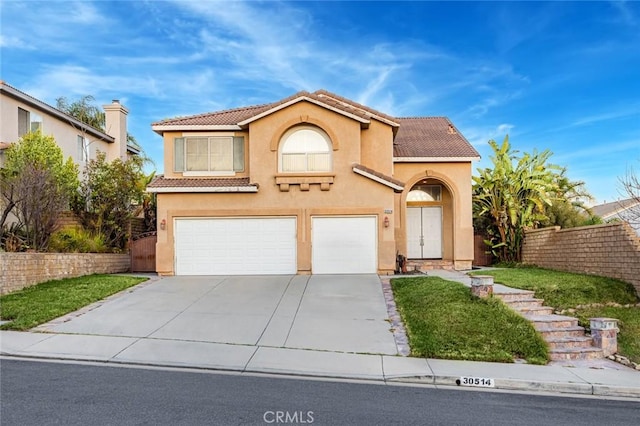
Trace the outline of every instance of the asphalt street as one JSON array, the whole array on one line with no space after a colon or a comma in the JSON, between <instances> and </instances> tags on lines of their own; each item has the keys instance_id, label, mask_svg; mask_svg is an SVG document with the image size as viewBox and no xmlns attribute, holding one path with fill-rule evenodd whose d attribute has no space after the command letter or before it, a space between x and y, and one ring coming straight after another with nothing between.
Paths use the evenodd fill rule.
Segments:
<instances>
[{"instance_id":1,"label":"asphalt street","mask_svg":"<svg viewBox=\"0 0 640 426\"><path fill-rule=\"evenodd\" d=\"M0 363L0 422L3 426L64 424L69 425L231 425L270 424L367 425L411 424L434 425L558 425L631 425L637 421L640 403L633 401L461 390L457 389L327 381L232 374L102 366L98 365L25 361L3 358Z\"/></svg>"}]
</instances>

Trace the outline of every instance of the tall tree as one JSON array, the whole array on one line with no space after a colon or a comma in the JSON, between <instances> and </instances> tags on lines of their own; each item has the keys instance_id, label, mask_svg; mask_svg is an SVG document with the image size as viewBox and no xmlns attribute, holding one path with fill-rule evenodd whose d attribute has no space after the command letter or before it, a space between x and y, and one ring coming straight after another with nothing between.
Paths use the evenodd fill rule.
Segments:
<instances>
[{"instance_id":1,"label":"tall tree","mask_svg":"<svg viewBox=\"0 0 640 426\"><path fill-rule=\"evenodd\" d=\"M142 160L138 157L132 157L124 161L117 159L107 163L105 153L100 152L96 159L90 161L85 168L83 181L80 187L80 195L74 206L74 211L81 219L84 226L95 234L102 236L109 246L116 249L124 249L127 239L130 219L134 216L137 207L131 202L143 199L144 187L139 183L145 181L145 176L142 170Z\"/></svg>"},{"instance_id":2,"label":"tall tree","mask_svg":"<svg viewBox=\"0 0 640 426\"><path fill-rule=\"evenodd\" d=\"M64 97L60 97L56 99L56 108L70 115L80 121L93 127L98 130L104 131L105 123L105 113L98 107L93 104L95 98L90 95L86 95L75 101L70 102Z\"/></svg>"},{"instance_id":3,"label":"tall tree","mask_svg":"<svg viewBox=\"0 0 640 426\"><path fill-rule=\"evenodd\" d=\"M585 204L588 201L593 201L593 196L586 190L584 181L573 181L568 177L566 168L561 168L559 173L555 176L556 190L551 194L552 200L552 205L546 207L545 214L548 217L540 223L544 226L560 226L563 228L568 228L587 225L597 223L598 219Z\"/></svg>"},{"instance_id":4,"label":"tall tree","mask_svg":"<svg viewBox=\"0 0 640 426\"><path fill-rule=\"evenodd\" d=\"M478 169L479 176L473 176L474 212L477 218L483 219L487 225L486 231L490 234L490 243L492 250L499 260L509 262L520 261L521 248L525 229L537 226L541 221L546 219L545 207L551 205L553 194L557 189L556 177L559 167L546 163L552 154L548 149L542 152L535 151L531 154L525 153L521 155L511 149L508 136L506 136L501 146L493 140L489 142L494 154L490 157L494 168Z\"/></svg>"},{"instance_id":5,"label":"tall tree","mask_svg":"<svg viewBox=\"0 0 640 426\"><path fill-rule=\"evenodd\" d=\"M70 158L64 161L62 151L53 138L38 131L26 134L16 143L7 148L5 166L0 172L0 193L6 207L2 214L2 226L9 213L13 211L26 232L29 246L37 250L45 250L51 233L55 230L58 217L61 211L68 207L70 199L75 195L79 184L77 167Z\"/></svg>"},{"instance_id":6,"label":"tall tree","mask_svg":"<svg viewBox=\"0 0 640 426\"><path fill-rule=\"evenodd\" d=\"M60 110L70 115L83 123L90 125L96 129L105 132L106 120L104 111L93 103L96 99L90 95L84 95L80 99L70 102L66 97L60 97L56 99L56 107ZM135 148L140 151L140 156L145 163L153 163L152 159L146 155L142 147L131 133L127 133L127 144ZM86 133L83 132L83 137L87 137Z\"/></svg>"}]
</instances>

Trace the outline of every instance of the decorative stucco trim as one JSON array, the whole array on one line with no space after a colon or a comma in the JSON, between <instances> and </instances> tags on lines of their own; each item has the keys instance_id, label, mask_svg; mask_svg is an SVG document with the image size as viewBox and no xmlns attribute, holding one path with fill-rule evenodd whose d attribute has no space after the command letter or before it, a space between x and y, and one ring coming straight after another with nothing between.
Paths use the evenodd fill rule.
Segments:
<instances>
[{"instance_id":1,"label":"decorative stucco trim","mask_svg":"<svg viewBox=\"0 0 640 426\"><path fill-rule=\"evenodd\" d=\"M235 193L233 192L242 193L257 193L259 188L254 186L244 187L234 186L236 187L169 187L151 188L147 188L147 192L152 193Z\"/></svg>"},{"instance_id":2,"label":"decorative stucco trim","mask_svg":"<svg viewBox=\"0 0 640 426\"><path fill-rule=\"evenodd\" d=\"M331 126L323 121L307 116L300 116L287 121L278 128L273 134L270 144L270 151L277 151L282 137L287 130L297 125L304 124L311 124L316 126L325 132L330 138L333 150L335 151L339 149L339 139L335 134L331 128Z\"/></svg>"},{"instance_id":3,"label":"decorative stucco trim","mask_svg":"<svg viewBox=\"0 0 640 426\"><path fill-rule=\"evenodd\" d=\"M301 101L307 101L345 116L364 124L369 124L370 121L339 109L317 100L305 96L301 96L284 103L283 103L238 123L239 126L246 126L252 122L297 103Z\"/></svg>"},{"instance_id":4,"label":"decorative stucco trim","mask_svg":"<svg viewBox=\"0 0 640 426\"><path fill-rule=\"evenodd\" d=\"M355 167L351 168L355 173L363 176L377 182L389 187L401 193L404 189L404 187L388 181L373 174L367 172Z\"/></svg>"},{"instance_id":5,"label":"decorative stucco trim","mask_svg":"<svg viewBox=\"0 0 640 426\"><path fill-rule=\"evenodd\" d=\"M285 192L289 191L291 185L299 185L302 191L307 191L310 189L310 185L319 184L322 191L328 191L333 183L334 181L335 174L278 174L275 178L276 185L279 185L280 191Z\"/></svg>"},{"instance_id":6,"label":"decorative stucco trim","mask_svg":"<svg viewBox=\"0 0 640 426\"><path fill-rule=\"evenodd\" d=\"M393 160L395 162L405 162L416 163L429 162L433 163L444 162L468 162L479 161L481 157L477 156L478 157L394 157Z\"/></svg>"}]
</instances>

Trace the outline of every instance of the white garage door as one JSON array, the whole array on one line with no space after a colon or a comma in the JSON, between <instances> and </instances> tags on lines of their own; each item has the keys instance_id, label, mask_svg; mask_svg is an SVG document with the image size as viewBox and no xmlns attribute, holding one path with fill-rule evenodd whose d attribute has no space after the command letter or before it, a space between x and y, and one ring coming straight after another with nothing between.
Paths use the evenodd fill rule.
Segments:
<instances>
[{"instance_id":1,"label":"white garage door","mask_svg":"<svg viewBox=\"0 0 640 426\"><path fill-rule=\"evenodd\" d=\"M293 274L297 273L296 248L296 218L208 218L204 219L175 219L175 241L176 275L239 275L262 274Z\"/></svg>"},{"instance_id":2,"label":"white garage door","mask_svg":"<svg viewBox=\"0 0 640 426\"><path fill-rule=\"evenodd\" d=\"M377 273L377 217L312 217L312 273L317 274L370 273Z\"/></svg>"}]
</instances>

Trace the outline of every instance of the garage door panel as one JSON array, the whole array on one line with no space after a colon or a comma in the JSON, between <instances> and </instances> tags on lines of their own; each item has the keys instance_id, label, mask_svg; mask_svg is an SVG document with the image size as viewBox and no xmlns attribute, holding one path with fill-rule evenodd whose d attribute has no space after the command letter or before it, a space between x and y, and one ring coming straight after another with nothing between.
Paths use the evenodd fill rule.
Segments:
<instances>
[{"instance_id":1,"label":"garage door panel","mask_svg":"<svg viewBox=\"0 0 640 426\"><path fill-rule=\"evenodd\" d=\"M376 217L313 217L312 222L312 273L317 274L368 273L377 273L377 222Z\"/></svg>"},{"instance_id":2,"label":"garage door panel","mask_svg":"<svg viewBox=\"0 0 640 426\"><path fill-rule=\"evenodd\" d=\"M296 218L208 218L204 219L176 219L175 233L176 275L234 275L257 274L289 274L297 272L296 249Z\"/></svg>"}]
</instances>

